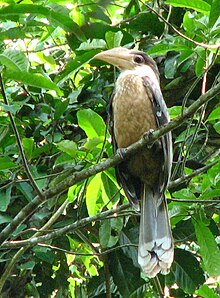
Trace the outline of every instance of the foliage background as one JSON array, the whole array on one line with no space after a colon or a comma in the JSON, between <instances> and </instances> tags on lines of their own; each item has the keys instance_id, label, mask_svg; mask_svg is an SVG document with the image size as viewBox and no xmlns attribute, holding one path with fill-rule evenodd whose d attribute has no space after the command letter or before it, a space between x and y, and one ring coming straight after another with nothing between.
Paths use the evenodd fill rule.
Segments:
<instances>
[{"instance_id":1,"label":"foliage background","mask_svg":"<svg viewBox=\"0 0 220 298\"><path fill-rule=\"evenodd\" d=\"M91 59L95 54L104 49L118 46L135 47L148 53L157 61L161 76L161 86L172 119L179 115L208 90L219 84L219 64L220 20L219 16L220 4L218 0L117 1L93 0L70 1L66 0L48 1L29 0L17 1L0 1L0 67L1 71L0 120L0 220L2 242L7 239L1 247L0 280L1 297L162 297L165 288L165 295L172 297L219 297L220 254L219 249L219 224L220 168L219 158L220 138L220 115L219 96L215 96L179 127L173 130L174 156L172 181L168 193L171 222L175 244L175 260L169 275L148 280L140 271L137 264L138 224L139 216L134 210L129 209L124 193L117 184L113 168L102 162L113 154L106 126L108 101L117 75L113 68Z\"/></svg>"}]
</instances>

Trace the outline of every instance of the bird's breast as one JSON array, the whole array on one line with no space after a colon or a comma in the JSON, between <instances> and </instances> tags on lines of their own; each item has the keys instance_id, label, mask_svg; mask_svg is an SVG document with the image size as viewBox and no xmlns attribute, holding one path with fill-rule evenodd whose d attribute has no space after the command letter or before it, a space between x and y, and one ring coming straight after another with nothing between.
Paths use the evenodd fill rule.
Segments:
<instances>
[{"instance_id":1,"label":"bird's breast","mask_svg":"<svg viewBox=\"0 0 220 298\"><path fill-rule=\"evenodd\" d=\"M152 104L152 95L150 91L143 84L143 80L140 76L132 74L128 74L124 75L122 73L119 77L116 83L115 94L112 105L113 105L113 111L114 129L115 139L119 148L123 148L128 146L139 140L145 132L151 129L156 129L157 127Z\"/></svg>"}]
</instances>

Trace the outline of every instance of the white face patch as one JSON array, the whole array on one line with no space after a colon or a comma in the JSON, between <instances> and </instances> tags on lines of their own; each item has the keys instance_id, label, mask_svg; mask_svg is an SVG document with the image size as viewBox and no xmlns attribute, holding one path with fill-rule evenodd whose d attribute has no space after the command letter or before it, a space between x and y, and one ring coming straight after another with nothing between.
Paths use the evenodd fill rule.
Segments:
<instances>
[{"instance_id":1,"label":"white face patch","mask_svg":"<svg viewBox=\"0 0 220 298\"><path fill-rule=\"evenodd\" d=\"M123 76L129 75L130 74L137 75L141 77L149 77L153 82L155 84L159 86L159 82L157 77L155 73L151 67L147 65L143 65L139 66L134 66L136 67L132 70L122 70L120 76L119 74L119 78Z\"/></svg>"}]
</instances>

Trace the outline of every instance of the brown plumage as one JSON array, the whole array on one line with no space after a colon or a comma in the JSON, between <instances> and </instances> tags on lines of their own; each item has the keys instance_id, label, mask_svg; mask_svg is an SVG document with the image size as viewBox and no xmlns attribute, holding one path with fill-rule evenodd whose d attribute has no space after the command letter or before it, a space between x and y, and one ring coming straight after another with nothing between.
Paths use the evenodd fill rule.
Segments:
<instances>
[{"instance_id":1,"label":"brown plumage","mask_svg":"<svg viewBox=\"0 0 220 298\"><path fill-rule=\"evenodd\" d=\"M146 148L127 160L119 164L116 168L117 177L119 182L122 186L131 204L137 207L140 203L141 209L141 214L139 240L138 261L142 269L148 277L153 277L158 273L167 274L173 261L173 244L165 198L164 194L169 181L172 162L172 145L171 134L169 133L159 140L150 148ZM148 56L142 52L123 48L116 48L101 53L95 56L95 58L105 61L119 68L121 72L116 82L115 88L112 96L110 113L111 119L111 131L115 151L119 148L125 148L137 141L150 129L156 129L169 121L169 117L165 103L160 90L158 72L155 62Z\"/></svg>"}]
</instances>

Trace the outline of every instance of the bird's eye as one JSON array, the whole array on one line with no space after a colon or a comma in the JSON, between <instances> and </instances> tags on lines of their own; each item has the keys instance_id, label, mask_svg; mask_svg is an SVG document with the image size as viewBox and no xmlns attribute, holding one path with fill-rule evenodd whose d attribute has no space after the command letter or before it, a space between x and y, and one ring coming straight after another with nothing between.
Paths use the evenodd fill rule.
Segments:
<instances>
[{"instance_id":1,"label":"bird's eye","mask_svg":"<svg viewBox=\"0 0 220 298\"><path fill-rule=\"evenodd\" d=\"M135 63L140 64L144 63L144 58L140 55L135 55L133 60L134 60Z\"/></svg>"}]
</instances>

